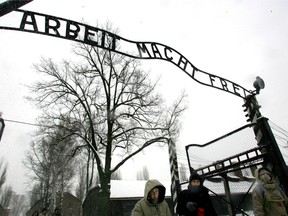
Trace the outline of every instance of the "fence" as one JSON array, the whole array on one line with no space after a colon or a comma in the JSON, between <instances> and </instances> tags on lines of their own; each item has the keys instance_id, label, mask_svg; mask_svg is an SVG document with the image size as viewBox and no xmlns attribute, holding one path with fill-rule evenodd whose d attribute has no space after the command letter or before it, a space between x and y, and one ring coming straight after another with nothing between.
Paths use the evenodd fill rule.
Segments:
<instances>
[{"instance_id":1,"label":"fence","mask_svg":"<svg viewBox=\"0 0 288 216\"><path fill-rule=\"evenodd\" d=\"M223 136L204 144L191 144L186 146L186 152L190 171L196 171L205 178L204 184L209 190L215 207L219 215L253 215L252 206L252 198L251 193L255 185L254 171L259 165L263 164L266 153L265 148L268 147L264 145L258 146L253 130L254 124L248 124ZM182 187L185 187L186 182L182 182Z\"/></svg>"}]
</instances>

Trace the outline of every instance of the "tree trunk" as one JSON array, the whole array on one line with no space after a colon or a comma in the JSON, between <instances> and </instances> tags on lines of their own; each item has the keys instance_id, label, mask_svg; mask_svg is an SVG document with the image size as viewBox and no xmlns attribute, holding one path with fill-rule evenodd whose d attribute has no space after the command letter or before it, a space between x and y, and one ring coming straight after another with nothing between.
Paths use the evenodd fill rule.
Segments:
<instances>
[{"instance_id":1,"label":"tree trunk","mask_svg":"<svg viewBox=\"0 0 288 216\"><path fill-rule=\"evenodd\" d=\"M110 193L111 195L110 188L111 188L110 183L110 178L105 177L101 180L105 182L101 182L101 188L99 192L99 196L98 211L97 216L111 216L112 214L112 206L110 200Z\"/></svg>"},{"instance_id":2,"label":"tree trunk","mask_svg":"<svg viewBox=\"0 0 288 216\"><path fill-rule=\"evenodd\" d=\"M90 154L91 150L92 149L88 148L88 155L86 167L86 193L85 193L87 196L90 187L89 182L89 170L90 164L91 152Z\"/></svg>"}]
</instances>

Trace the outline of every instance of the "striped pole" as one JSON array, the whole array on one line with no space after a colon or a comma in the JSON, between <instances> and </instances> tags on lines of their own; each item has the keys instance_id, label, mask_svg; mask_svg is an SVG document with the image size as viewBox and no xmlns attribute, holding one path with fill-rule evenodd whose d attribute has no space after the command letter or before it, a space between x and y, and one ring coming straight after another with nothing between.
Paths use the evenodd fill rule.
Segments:
<instances>
[{"instance_id":1,"label":"striped pole","mask_svg":"<svg viewBox=\"0 0 288 216\"><path fill-rule=\"evenodd\" d=\"M179 178L178 165L177 161L176 146L174 141L170 138L168 143L169 157L170 166L171 182L171 196L173 207L173 215L176 216L177 216L176 210L177 202L178 195L181 190L180 185Z\"/></svg>"}]
</instances>

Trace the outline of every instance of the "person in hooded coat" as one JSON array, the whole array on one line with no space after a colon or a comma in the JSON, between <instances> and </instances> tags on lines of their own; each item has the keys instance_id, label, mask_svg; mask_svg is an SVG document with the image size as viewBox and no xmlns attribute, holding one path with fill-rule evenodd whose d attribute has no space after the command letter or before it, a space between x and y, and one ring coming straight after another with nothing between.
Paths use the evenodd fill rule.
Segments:
<instances>
[{"instance_id":1,"label":"person in hooded coat","mask_svg":"<svg viewBox=\"0 0 288 216\"><path fill-rule=\"evenodd\" d=\"M150 180L148 180L145 185L144 193L144 197L136 203L132 211L132 212L131 216L171 216L171 213L168 205L166 201L165 200L165 195L166 189L158 180L154 179Z\"/></svg>"},{"instance_id":2,"label":"person in hooded coat","mask_svg":"<svg viewBox=\"0 0 288 216\"><path fill-rule=\"evenodd\" d=\"M213 204L209 195L208 189L204 186L203 185L203 180L200 175L195 172L190 175L188 189L181 191L178 197L176 210L179 215L182 216L217 216L217 214L214 208Z\"/></svg>"},{"instance_id":3,"label":"person in hooded coat","mask_svg":"<svg viewBox=\"0 0 288 216\"><path fill-rule=\"evenodd\" d=\"M255 216L287 216L288 202L287 197L284 192L280 187L276 185L271 173L269 169L263 167L259 169L256 169L255 173L255 177L258 183L254 189L252 193L253 201L253 210Z\"/></svg>"}]
</instances>

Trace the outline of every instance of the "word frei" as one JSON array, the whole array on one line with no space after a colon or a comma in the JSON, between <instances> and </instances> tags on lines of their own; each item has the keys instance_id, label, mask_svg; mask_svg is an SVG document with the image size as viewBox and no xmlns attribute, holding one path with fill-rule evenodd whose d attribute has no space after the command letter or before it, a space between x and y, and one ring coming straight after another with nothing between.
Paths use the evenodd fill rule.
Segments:
<instances>
[{"instance_id":1,"label":"word frei","mask_svg":"<svg viewBox=\"0 0 288 216\"><path fill-rule=\"evenodd\" d=\"M153 42L138 42L129 40L119 36L111 32L95 27L89 25L66 19L30 11L20 10L14 10L19 14L17 22L14 26L0 26L0 29L15 30L39 34L71 40L93 46L108 50L134 58L141 59L155 59L167 61L178 67L194 80L201 84L222 90L243 98L244 98L252 93L239 85L231 81L215 75L208 73L197 68L186 58L180 53L174 49L164 44Z\"/></svg>"}]
</instances>

